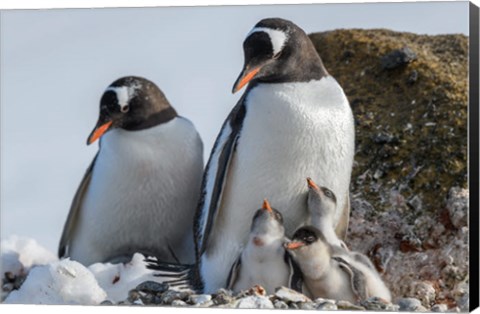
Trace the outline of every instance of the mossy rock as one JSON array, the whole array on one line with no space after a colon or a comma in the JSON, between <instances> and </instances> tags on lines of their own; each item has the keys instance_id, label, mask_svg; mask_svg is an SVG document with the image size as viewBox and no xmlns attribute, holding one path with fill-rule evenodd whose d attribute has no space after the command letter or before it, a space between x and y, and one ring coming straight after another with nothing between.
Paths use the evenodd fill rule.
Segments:
<instances>
[{"instance_id":1,"label":"mossy rock","mask_svg":"<svg viewBox=\"0 0 480 314\"><path fill-rule=\"evenodd\" d=\"M370 30L350 29L315 33L310 36L329 73L334 76L344 89L353 110L356 124L356 150L351 189L354 194L360 193L373 204L377 211L390 210L393 205L389 198L392 190L398 191L406 200L404 206L409 208L409 200L416 196L421 198L421 206L416 211L437 211L443 209L448 190L453 186L467 187L467 174L468 38L463 35L441 35L431 36L397 32L381 29ZM396 50L408 48L417 56L414 60L393 69L384 69L381 58Z\"/></svg>"}]
</instances>

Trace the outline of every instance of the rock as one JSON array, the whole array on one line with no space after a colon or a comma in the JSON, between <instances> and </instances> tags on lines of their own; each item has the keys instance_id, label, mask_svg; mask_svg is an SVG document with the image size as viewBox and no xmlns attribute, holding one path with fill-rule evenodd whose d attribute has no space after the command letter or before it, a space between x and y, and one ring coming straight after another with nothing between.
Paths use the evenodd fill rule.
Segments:
<instances>
[{"instance_id":1,"label":"rock","mask_svg":"<svg viewBox=\"0 0 480 314\"><path fill-rule=\"evenodd\" d=\"M279 309L288 309L289 307L284 301L278 300L276 300L273 302L274 308Z\"/></svg>"},{"instance_id":2,"label":"rock","mask_svg":"<svg viewBox=\"0 0 480 314\"><path fill-rule=\"evenodd\" d=\"M418 308L423 307L421 301L415 298L402 298L397 301L400 308L398 309L401 311L408 311L410 312L417 311Z\"/></svg>"},{"instance_id":3,"label":"rock","mask_svg":"<svg viewBox=\"0 0 480 314\"><path fill-rule=\"evenodd\" d=\"M429 307L435 300L436 296L436 292L432 284L428 282L420 282L415 285L416 296L421 300L423 306L425 306Z\"/></svg>"},{"instance_id":4,"label":"rock","mask_svg":"<svg viewBox=\"0 0 480 314\"><path fill-rule=\"evenodd\" d=\"M193 294L188 297L188 299L187 303L195 305L201 305L208 302L212 300L212 296L207 294L203 294L197 295Z\"/></svg>"},{"instance_id":5,"label":"rock","mask_svg":"<svg viewBox=\"0 0 480 314\"><path fill-rule=\"evenodd\" d=\"M136 287L136 290L143 292L152 293L156 294L157 293L162 293L168 290L169 288L168 284L164 283L160 283L153 281L147 281L140 284Z\"/></svg>"},{"instance_id":6,"label":"rock","mask_svg":"<svg viewBox=\"0 0 480 314\"><path fill-rule=\"evenodd\" d=\"M355 305L347 301L345 301L339 300L341 301L337 301L336 306L337 304L338 309L343 310L365 310L365 308L364 307Z\"/></svg>"},{"instance_id":7,"label":"rock","mask_svg":"<svg viewBox=\"0 0 480 314\"><path fill-rule=\"evenodd\" d=\"M314 310L316 308L316 304L315 304L312 302L300 302L298 303L297 304L298 308L302 310Z\"/></svg>"},{"instance_id":8,"label":"rock","mask_svg":"<svg viewBox=\"0 0 480 314\"><path fill-rule=\"evenodd\" d=\"M138 300L140 299L140 293L136 290L131 290L128 292L128 296L127 300L132 303L133 303Z\"/></svg>"},{"instance_id":9,"label":"rock","mask_svg":"<svg viewBox=\"0 0 480 314\"><path fill-rule=\"evenodd\" d=\"M336 310L338 309L336 304L334 302L327 300L328 301L319 302L321 303L314 302L317 303L316 308L316 310Z\"/></svg>"},{"instance_id":10,"label":"rock","mask_svg":"<svg viewBox=\"0 0 480 314\"><path fill-rule=\"evenodd\" d=\"M446 206L448 211L451 223L458 229L464 226L468 226L468 213L469 193L469 189L463 189L459 187L454 187L450 189L448 194L448 198Z\"/></svg>"},{"instance_id":11,"label":"rock","mask_svg":"<svg viewBox=\"0 0 480 314\"><path fill-rule=\"evenodd\" d=\"M371 297L366 300L362 301L361 304L366 310L381 311L398 311L398 306L396 306L380 298L376 297Z\"/></svg>"},{"instance_id":12,"label":"rock","mask_svg":"<svg viewBox=\"0 0 480 314\"><path fill-rule=\"evenodd\" d=\"M449 307L445 304L436 304L432 306L431 309L432 312L440 312L444 313L447 312L448 308Z\"/></svg>"},{"instance_id":13,"label":"rock","mask_svg":"<svg viewBox=\"0 0 480 314\"><path fill-rule=\"evenodd\" d=\"M2 290L5 292L12 292L10 291L14 290L14 284L12 283L7 283L2 286Z\"/></svg>"},{"instance_id":14,"label":"rock","mask_svg":"<svg viewBox=\"0 0 480 314\"><path fill-rule=\"evenodd\" d=\"M212 295L212 300L215 305L223 305L231 303L234 300L233 295L231 290L223 289L219 289L217 292Z\"/></svg>"},{"instance_id":15,"label":"rock","mask_svg":"<svg viewBox=\"0 0 480 314\"><path fill-rule=\"evenodd\" d=\"M274 307L272 303L269 298L263 296L251 295L253 296L248 296L240 299L235 303L235 307L238 308L246 308L263 309L267 308L269 309L273 309Z\"/></svg>"},{"instance_id":16,"label":"rock","mask_svg":"<svg viewBox=\"0 0 480 314\"><path fill-rule=\"evenodd\" d=\"M181 300L173 300L171 304L173 306L180 307L187 306L187 303Z\"/></svg>"},{"instance_id":17,"label":"rock","mask_svg":"<svg viewBox=\"0 0 480 314\"><path fill-rule=\"evenodd\" d=\"M414 85L418 78L418 72L415 70L413 70L410 74L407 80L407 84L410 85Z\"/></svg>"},{"instance_id":18,"label":"rock","mask_svg":"<svg viewBox=\"0 0 480 314\"><path fill-rule=\"evenodd\" d=\"M383 69L387 70L391 70L399 67L404 66L413 61L417 59L416 53L407 47L403 47L403 48L395 50L385 55L381 59L381 65Z\"/></svg>"},{"instance_id":19,"label":"rock","mask_svg":"<svg viewBox=\"0 0 480 314\"><path fill-rule=\"evenodd\" d=\"M106 300L102 302L101 301L100 305L113 305L113 302L109 300Z\"/></svg>"},{"instance_id":20,"label":"rock","mask_svg":"<svg viewBox=\"0 0 480 314\"><path fill-rule=\"evenodd\" d=\"M289 302L297 303L298 302L308 302L312 301L309 298L302 294L294 290L284 287L279 287L281 288L277 288L274 294L276 297L288 303Z\"/></svg>"},{"instance_id":21,"label":"rock","mask_svg":"<svg viewBox=\"0 0 480 314\"><path fill-rule=\"evenodd\" d=\"M188 298L190 294L190 293L183 291L182 291L169 290L162 294L161 299L161 304L164 304L169 305L175 300L179 300L186 301Z\"/></svg>"}]
</instances>

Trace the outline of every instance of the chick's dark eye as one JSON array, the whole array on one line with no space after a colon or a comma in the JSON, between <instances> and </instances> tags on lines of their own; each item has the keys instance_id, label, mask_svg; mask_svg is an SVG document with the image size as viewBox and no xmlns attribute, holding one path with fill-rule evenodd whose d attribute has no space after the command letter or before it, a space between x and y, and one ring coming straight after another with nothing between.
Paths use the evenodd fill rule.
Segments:
<instances>
[{"instance_id":1,"label":"chick's dark eye","mask_svg":"<svg viewBox=\"0 0 480 314\"><path fill-rule=\"evenodd\" d=\"M308 236L306 240L307 243L313 243L315 240L313 236Z\"/></svg>"},{"instance_id":2,"label":"chick's dark eye","mask_svg":"<svg viewBox=\"0 0 480 314\"><path fill-rule=\"evenodd\" d=\"M124 105L126 106L121 107L121 112L125 113L129 111L129 105Z\"/></svg>"}]
</instances>

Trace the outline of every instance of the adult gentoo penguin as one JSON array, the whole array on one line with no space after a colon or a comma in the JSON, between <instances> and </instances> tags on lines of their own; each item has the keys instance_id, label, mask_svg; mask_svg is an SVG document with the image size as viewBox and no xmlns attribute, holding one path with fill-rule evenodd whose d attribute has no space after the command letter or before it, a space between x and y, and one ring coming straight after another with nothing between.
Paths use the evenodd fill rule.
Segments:
<instances>
[{"instance_id":1,"label":"adult gentoo penguin","mask_svg":"<svg viewBox=\"0 0 480 314\"><path fill-rule=\"evenodd\" d=\"M344 236L348 226L349 208L348 194L354 151L354 121L348 101L342 89L333 77L328 74L312 43L304 31L290 21L277 18L261 20L248 34L243 44L245 61L244 67L233 88L234 93L248 84L247 89L224 123L211 153L202 184L202 194L195 220L195 234L197 255L196 272L198 288L207 293L213 292L224 285L229 267L241 250L241 246L248 238L250 219L258 199L266 198L273 200L284 216L287 237L307 219L305 177L310 176L332 189L338 197L334 223L338 234Z\"/></svg>"},{"instance_id":2,"label":"adult gentoo penguin","mask_svg":"<svg viewBox=\"0 0 480 314\"><path fill-rule=\"evenodd\" d=\"M149 80L138 77L128 76L116 80L105 91L100 102L100 117L86 144L91 144L100 138L99 151L87 171L74 197L59 245L58 257L69 257L86 265L97 262L116 261L128 261L133 253L138 252L155 256L161 260L170 261L193 262L194 255L192 227L194 214L200 191L203 163L203 144L193 124L188 120L178 115L159 88Z\"/></svg>"},{"instance_id":3,"label":"adult gentoo penguin","mask_svg":"<svg viewBox=\"0 0 480 314\"><path fill-rule=\"evenodd\" d=\"M267 294L273 294L278 287L285 286L301 292L303 283L301 271L293 260L290 254L283 246L286 240L284 232L283 217L279 211L271 207L267 200L264 200L263 206L255 212L252 222L248 240L243 250L238 258L232 266L227 281L226 287L232 290L236 293L243 290L247 290L256 285L260 285L266 290Z\"/></svg>"},{"instance_id":4,"label":"adult gentoo penguin","mask_svg":"<svg viewBox=\"0 0 480 314\"><path fill-rule=\"evenodd\" d=\"M285 248L291 251L301 270L303 275L305 287L305 292L313 299L319 298L324 298L356 302L364 300L370 297L379 297L389 302L391 301L391 294L376 271L360 261L355 260L354 256L345 251L341 255L329 244L321 231L312 226L305 226L297 230L294 235L291 242L285 243Z\"/></svg>"}]
</instances>

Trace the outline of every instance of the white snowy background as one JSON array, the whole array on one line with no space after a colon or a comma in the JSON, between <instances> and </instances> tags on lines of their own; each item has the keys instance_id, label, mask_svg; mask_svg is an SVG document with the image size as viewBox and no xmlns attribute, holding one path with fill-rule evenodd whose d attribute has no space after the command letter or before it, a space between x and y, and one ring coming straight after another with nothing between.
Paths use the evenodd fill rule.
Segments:
<instances>
[{"instance_id":1,"label":"white snowy background","mask_svg":"<svg viewBox=\"0 0 480 314\"><path fill-rule=\"evenodd\" d=\"M308 33L343 28L381 28L427 34L459 33L468 34L468 2L436 3L336 4L218 7L31 10L1 12L0 90L1 178L1 223L2 263L14 269L29 268L32 263L48 263L54 261L58 242L73 196L82 177L97 149L96 145L86 147L86 139L97 119L99 100L105 88L114 80L124 75L138 75L152 80L162 89L179 113L193 121L203 139L206 160L223 120L241 95L231 95L231 88L243 64L242 42L245 36L255 23L264 17L280 17L292 20ZM71 274L96 274L98 283L103 284L95 271L105 266L109 273L122 272L127 279L131 267L139 267L141 260L120 270L111 265L102 265L87 269L75 262L65 261L59 264L54 262L36 272L39 281L55 280L53 276L65 276L65 284ZM101 298L103 292L113 297L116 292L107 287L99 287L95 298ZM94 303L98 301L85 295L81 301ZM69 296L59 296L67 303ZM30 286L24 289L38 289Z\"/></svg>"}]
</instances>

